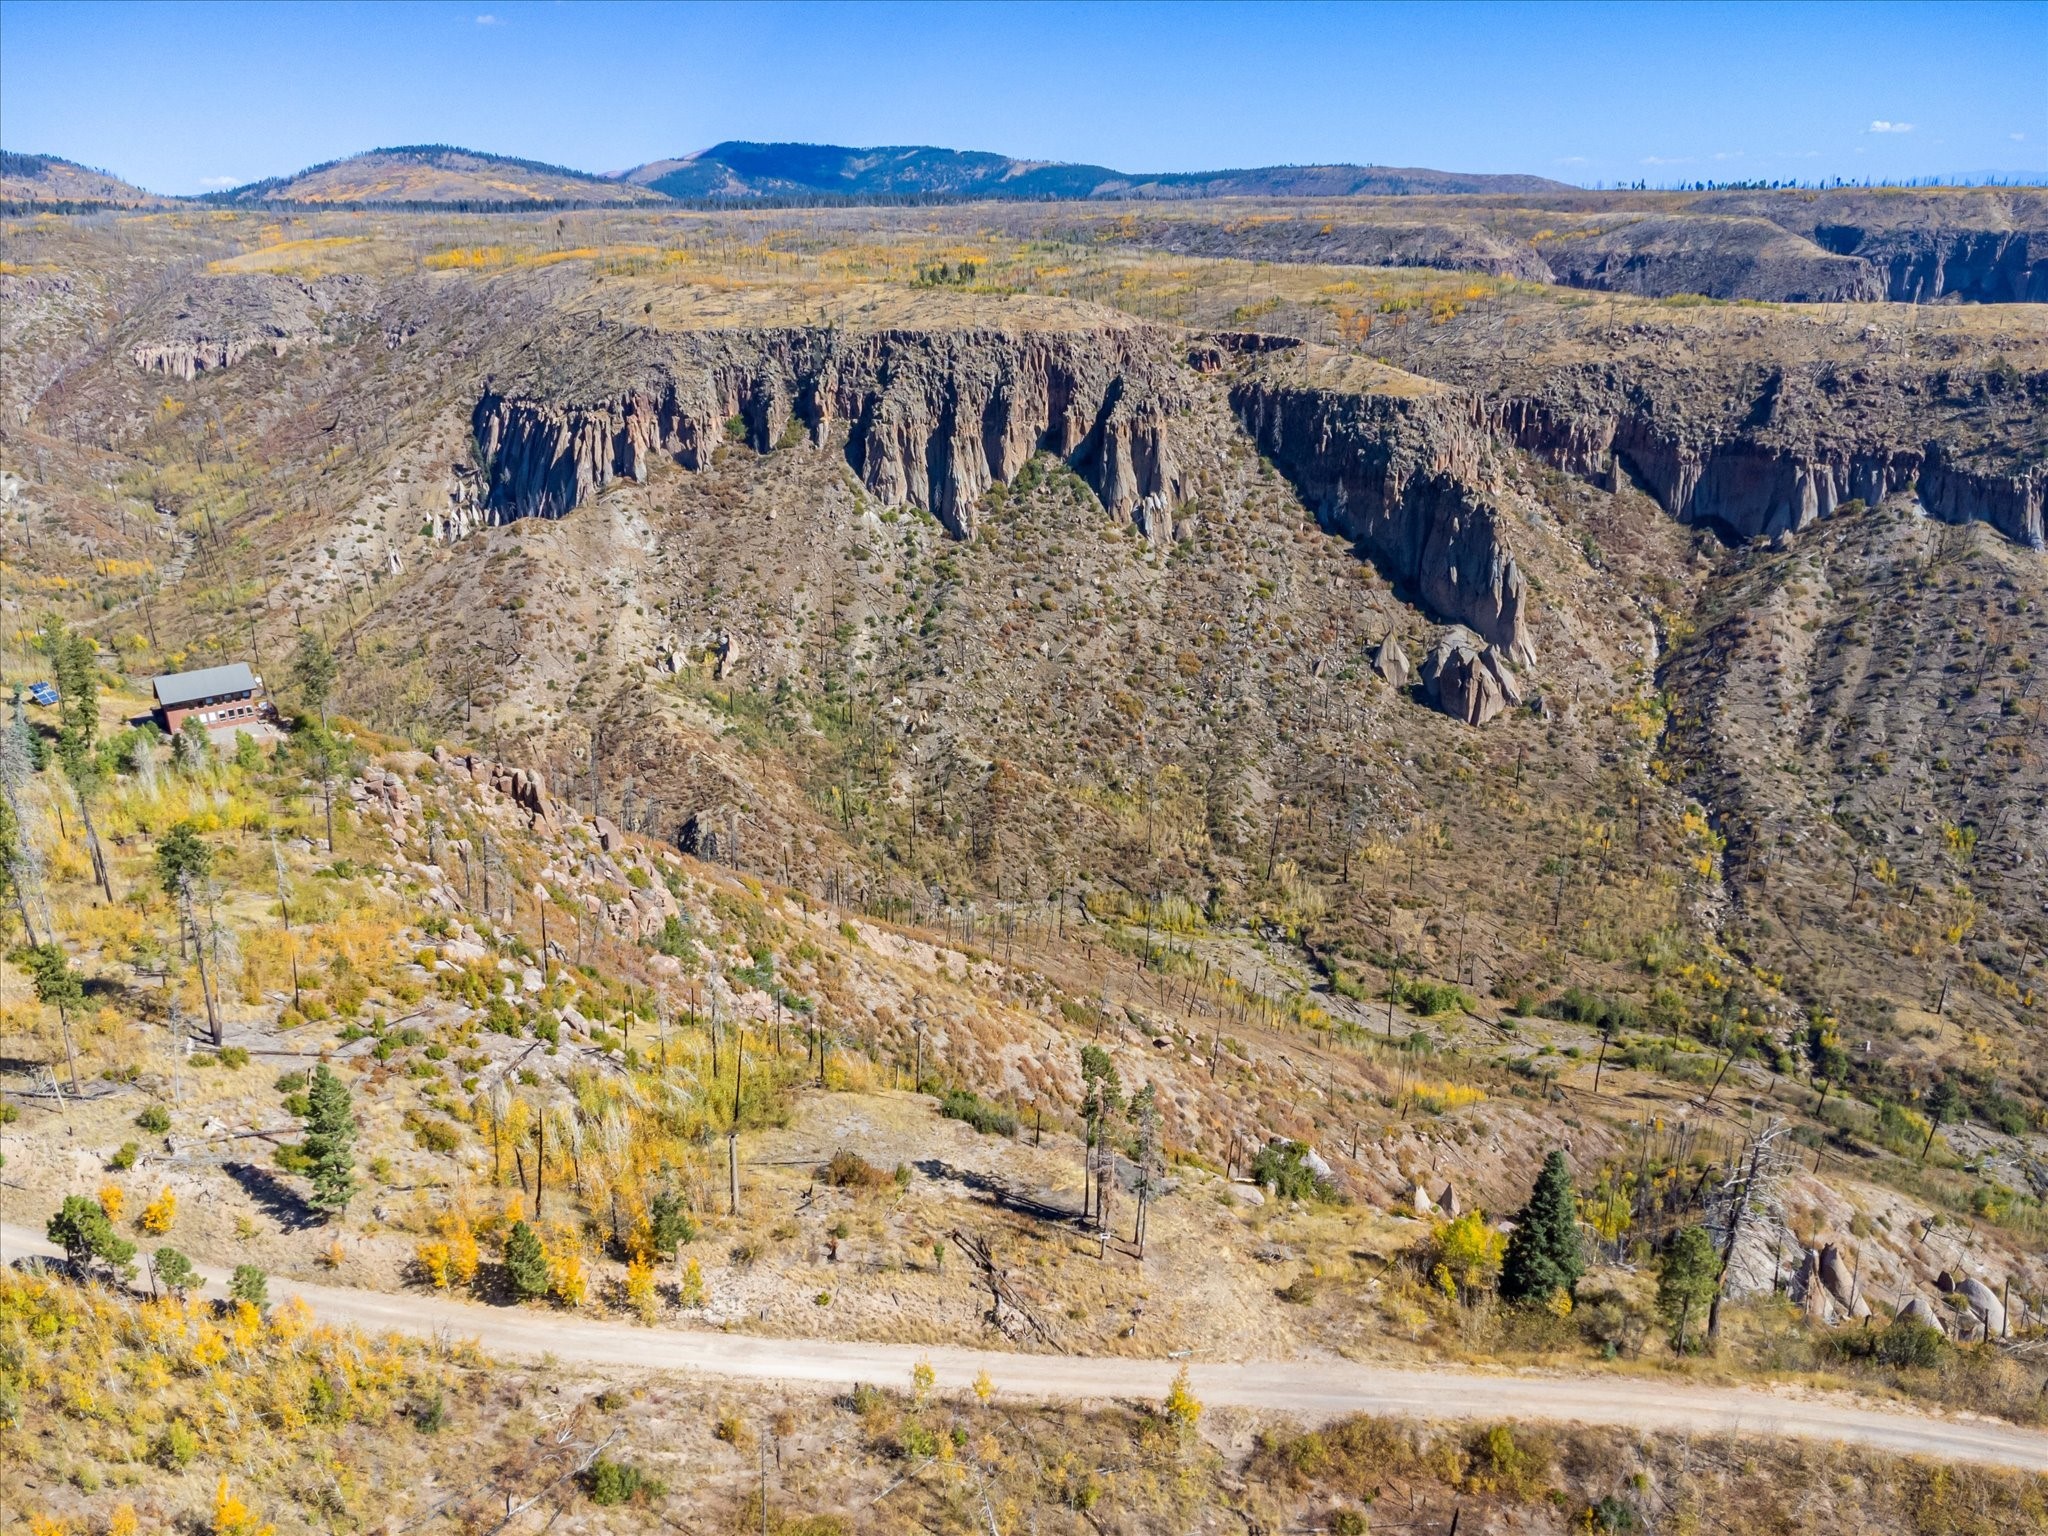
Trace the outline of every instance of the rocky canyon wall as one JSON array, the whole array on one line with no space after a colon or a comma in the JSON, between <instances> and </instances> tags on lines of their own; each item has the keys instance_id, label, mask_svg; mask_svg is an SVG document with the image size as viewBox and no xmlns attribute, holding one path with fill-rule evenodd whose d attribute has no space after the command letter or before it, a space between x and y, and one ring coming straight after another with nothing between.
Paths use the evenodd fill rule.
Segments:
<instances>
[{"instance_id":1,"label":"rocky canyon wall","mask_svg":"<svg viewBox=\"0 0 2048 1536\"><path fill-rule=\"evenodd\" d=\"M1755 393L1716 403L1708 389L1688 393L1681 378L1650 388L1618 369L1556 370L1539 394L1498 393L1488 396L1482 413L1501 437L1565 470L1610 485L1622 474L1634 477L1671 515L1683 522L1712 525L1744 541L1799 531L1853 498L1871 505L1913 486L1927 514L1952 523L1983 522L2022 546L2044 547L2043 502L2048 473L2039 460L2041 422L2048 417L2048 375L1970 380L1881 381L1863 398L1833 375L1774 369ZM1962 396L1989 391L2005 398L1992 400L1988 431L1967 429L1947 406Z\"/></svg>"},{"instance_id":2,"label":"rocky canyon wall","mask_svg":"<svg viewBox=\"0 0 2048 1536\"><path fill-rule=\"evenodd\" d=\"M644 480L659 457L699 469L730 430L760 453L786 443L794 430L820 445L844 426L847 460L868 490L887 506L914 505L933 512L956 536L971 536L976 506L993 483L1010 481L1041 448L1060 455L1090 484L1109 512L1145 523L1184 495L1170 423L1190 405L1185 381L1155 335L1128 328L1070 331L1000 330L847 332L795 328L663 337L659 355L644 358L633 383L561 397L524 380L493 385L478 399L471 420L488 479L482 503L490 519L563 516L612 479Z\"/></svg>"},{"instance_id":3,"label":"rocky canyon wall","mask_svg":"<svg viewBox=\"0 0 2048 1536\"><path fill-rule=\"evenodd\" d=\"M1324 527L1351 538L1436 616L1464 624L1523 664L1534 661L1526 583L1507 541L1507 514L1480 485L1481 461L1486 444L1466 398L1455 394L1409 396L1314 387L1254 371L1231 387L1232 408L1261 451L1295 484Z\"/></svg>"}]
</instances>

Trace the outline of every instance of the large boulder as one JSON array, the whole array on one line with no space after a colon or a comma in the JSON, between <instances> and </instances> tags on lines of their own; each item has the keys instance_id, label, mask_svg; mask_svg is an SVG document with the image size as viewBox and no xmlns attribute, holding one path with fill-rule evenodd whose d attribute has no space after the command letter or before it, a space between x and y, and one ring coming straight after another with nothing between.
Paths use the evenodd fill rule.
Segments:
<instances>
[{"instance_id":1,"label":"large boulder","mask_svg":"<svg viewBox=\"0 0 2048 1536\"><path fill-rule=\"evenodd\" d=\"M1984 1282L1973 1277L1965 1279L1955 1286L1954 1293L1966 1300L1983 1324L1985 1337L1998 1338L2006 1333L2006 1310L1999 1296Z\"/></svg>"},{"instance_id":2,"label":"large boulder","mask_svg":"<svg viewBox=\"0 0 2048 1536\"><path fill-rule=\"evenodd\" d=\"M1940 1316L1925 1297L1915 1294L1899 1310L1898 1316L1934 1328L1944 1333L1948 1332Z\"/></svg>"},{"instance_id":3,"label":"large boulder","mask_svg":"<svg viewBox=\"0 0 2048 1536\"><path fill-rule=\"evenodd\" d=\"M1408 656L1396 635L1390 632L1375 651L1372 662L1373 669L1384 681L1397 690L1405 690L1412 681L1412 667Z\"/></svg>"},{"instance_id":4,"label":"large boulder","mask_svg":"<svg viewBox=\"0 0 2048 1536\"><path fill-rule=\"evenodd\" d=\"M1827 1290L1850 1318L1859 1319L1869 1315L1870 1309L1861 1296L1856 1276L1844 1262L1837 1245L1830 1243L1819 1249L1818 1262L1820 1279Z\"/></svg>"},{"instance_id":5,"label":"large boulder","mask_svg":"<svg viewBox=\"0 0 2048 1536\"><path fill-rule=\"evenodd\" d=\"M1523 700L1518 678L1499 653L1467 628L1455 625L1441 636L1423 663L1421 681L1426 696L1438 709L1472 726L1482 726Z\"/></svg>"}]
</instances>

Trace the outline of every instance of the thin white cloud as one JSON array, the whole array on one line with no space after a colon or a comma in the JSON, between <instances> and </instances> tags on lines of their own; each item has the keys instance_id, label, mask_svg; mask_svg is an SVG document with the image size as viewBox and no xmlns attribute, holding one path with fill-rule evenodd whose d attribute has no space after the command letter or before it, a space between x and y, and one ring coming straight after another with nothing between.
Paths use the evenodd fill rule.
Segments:
<instances>
[{"instance_id":1,"label":"thin white cloud","mask_svg":"<svg viewBox=\"0 0 2048 1536\"><path fill-rule=\"evenodd\" d=\"M2009 135L2010 139L2015 142L2025 142L2028 136L2023 132L2014 132Z\"/></svg>"},{"instance_id":2,"label":"thin white cloud","mask_svg":"<svg viewBox=\"0 0 2048 1536\"><path fill-rule=\"evenodd\" d=\"M1715 153L1712 158L1717 161L1725 161L1743 158L1746 152L1741 151L1724 151Z\"/></svg>"},{"instance_id":3,"label":"thin white cloud","mask_svg":"<svg viewBox=\"0 0 2048 1536\"><path fill-rule=\"evenodd\" d=\"M1666 157L1665 156L1644 156L1641 163L1647 165L1658 166L1675 165L1691 163L1692 157Z\"/></svg>"},{"instance_id":4,"label":"thin white cloud","mask_svg":"<svg viewBox=\"0 0 2048 1536\"><path fill-rule=\"evenodd\" d=\"M1556 158L1553 163L1560 165L1577 165L1589 163L1588 157L1581 155L1571 155Z\"/></svg>"},{"instance_id":5,"label":"thin white cloud","mask_svg":"<svg viewBox=\"0 0 2048 1536\"><path fill-rule=\"evenodd\" d=\"M1892 134L1912 133L1915 125L1911 123L1881 119L1871 120L1867 131L1871 133Z\"/></svg>"},{"instance_id":6,"label":"thin white cloud","mask_svg":"<svg viewBox=\"0 0 2048 1536\"><path fill-rule=\"evenodd\" d=\"M226 188L240 184L232 177L220 176L200 178L200 185L213 188Z\"/></svg>"},{"instance_id":7,"label":"thin white cloud","mask_svg":"<svg viewBox=\"0 0 2048 1536\"><path fill-rule=\"evenodd\" d=\"M479 26L497 26L503 24L501 18L492 13L483 13L475 16L475 24Z\"/></svg>"}]
</instances>

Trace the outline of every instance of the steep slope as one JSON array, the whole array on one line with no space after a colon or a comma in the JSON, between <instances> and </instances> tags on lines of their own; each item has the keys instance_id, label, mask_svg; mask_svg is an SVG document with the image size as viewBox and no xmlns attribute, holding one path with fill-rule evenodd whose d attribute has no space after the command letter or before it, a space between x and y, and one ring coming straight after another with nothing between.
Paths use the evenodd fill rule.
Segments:
<instances>
[{"instance_id":1,"label":"steep slope","mask_svg":"<svg viewBox=\"0 0 2048 1536\"><path fill-rule=\"evenodd\" d=\"M1663 675L1676 703L1666 750L1717 817L1745 948L1873 1037L1856 1069L1901 1096L1932 1074L1930 1042L1954 1022L2005 1033L2022 1018L2028 951L2042 946L2039 872L2048 859L2048 792L2039 665L2048 652L2048 572L2039 556L1975 528L1944 528L1904 498L1823 523L1788 549L1756 549L1708 588L1695 634L1677 648ZM2048 1095L2048 1077L2029 1053L1999 1060L1975 1085L1990 1096L2001 1082Z\"/></svg>"}]
</instances>

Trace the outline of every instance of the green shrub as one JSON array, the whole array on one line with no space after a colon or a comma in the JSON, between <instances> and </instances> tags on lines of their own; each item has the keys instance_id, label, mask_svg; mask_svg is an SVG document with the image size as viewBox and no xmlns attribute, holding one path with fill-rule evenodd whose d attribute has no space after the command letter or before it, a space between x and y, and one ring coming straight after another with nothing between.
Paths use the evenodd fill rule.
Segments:
<instances>
[{"instance_id":1,"label":"green shrub","mask_svg":"<svg viewBox=\"0 0 2048 1536\"><path fill-rule=\"evenodd\" d=\"M682 1198L669 1188L655 1193L650 1203L650 1222L652 1242L656 1253L665 1257L673 1257L679 1245L695 1241L699 1234L699 1226L687 1212Z\"/></svg>"},{"instance_id":2,"label":"green shrub","mask_svg":"<svg viewBox=\"0 0 2048 1536\"><path fill-rule=\"evenodd\" d=\"M220 1049L217 1054L217 1060L221 1066L231 1069L240 1069L249 1063L250 1057L247 1049L237 1046L228 1046Z\"/></svg>"},{"instance_id":3,"label":"green shrub","mask_svg":"<svg viewBox=\"0 0 2048 1536\"><path fill-rule=\"evenodd\" d=\"M450 1121L433 1118L415 1112L407 1117L406 1123L419 1147L430 1152L445 1154L454 1152L460 1146L461 1136L459 1128Z\"/></svg>"},{"instance_id":4,"label":"green shrub","mask_svg":"<svg viewBox=\"0 0 2048 1536\"><path fill-rule=\"evenodd\" d=\"M523 1300L538 1299L546 1294L549 1286L549 1274L544 1250L538 1236L526 1222L522 1220L514 1223L505 1244L505 1264L507 1277L515 1294Z\"/></svg>"},{"instance_id":5,"label":"green shrub","mask_svg":"<svg viewBox=\"0 0 2048 1536\"><path fill-rule=\"evenodd\" d=\"M1266 1144L1254 1157L1251 1168L1253 1182L1270 1189L1278 1198L1294 1200L1328 1199L1333 1191L1329 1182L1316 1173L1306 1160L1308 1148L1300 1142L1289 1141Z\"/></svg>"},{"instance_id":6,"label":"green shrub","mask_svg":"<svg viewBox=\"0 0 2048 1536\"><path fill-rule=\"evenodd\" d=\"M601 1454L582 1475L583 1485L593 1503L603 1506L621 1505L630 1502L644 1502L661 1496L666 1491L664 1485L646 1475L630 1463L616 1462Z\"/></svg>"},{"instance_id":7,"label":"green shrub","mask_svg":"<svg viewBox=\"0 0 2048 1536\"><path fill-rule=\"evenodd\" d=\"M192 1462L198 1453L199 1448L196 1436L182 1419L171 1421L151 1445L151 1459L161 1468L168 1471L182 1470Z\"/></svg>"},{"instance_id":8,"label":"green shrub","mask_svg":"<svg viewBox=\"0 0 2048 1536\"><path fill-rule=\"evenodd\" d=\"M1411 979L1400 984L1399 1000L1413 1011L1425 1017L1431 1017L1467 1010L1473 1005L1470 996L1460 988L1446 984L1420 979Z\"/></svg>"},{"instance_id":9,"label":"green shrub","mask_svg":"<svg viewBox=\"0 0 2048 1536\"><path fill-rule=\"evenodd\" d=\"M139 1144L130 1140L122 1144L109 1160L109 1168L118 1171L124 1171L133 1168L139 1156Z\"/></svg>"},{"instance_id":10,"label":"green shrub","mask_svg":"<svg viewBox=\"0 0 2048 1536\"><path fill-rule=\"evenodd\" d=\"M168 1131L170 1127L170 1118L168 1110L163 1106L153 1104L145 1108L136 1118L135 1125L146 1131L160 1134Z\"/></svg>"},{"instance_id":11,"label":"green shrub","mask_svg":"<svg viewBox=\"0 0 2048 1536\"><path fill-rule=\"evenodd\" d=\"M199 1275L189 1259L177 1249L167 1246L158 1248L152 1257L151 1264L157 1281L167 1289L180 1297L201 1283Z\"/></svg>"},{"instance_id":12,"label":"green shrub","mask_svg":"<svg viewBox=\"0 0 2048 1536\"><path fill-rule=\"evenodd\" d=\"M996 1105L990 1104L971 1091L957 1088L946 1090L941 1099L940 1109L943 1116L963 1121L982 1133L1015 1137L1019 1122L1014 1114Z\"/></svg>"},{"instance_id":13,"label":"green shrub","mask_svg":"<svg viewBox=\"0 0 2048 1536\"><path fill-rule=\"evenodd\" d=\"M1644 1028L1644 1015L1635 1003L1574 987L1566 990L1561 996L1540 1005L1536 1012L1550 1018L1588 1025L1607 1035Z\"/></svg>"},{"instance_id":14,"label":"green shrub","mask_svg":"<svg viewBox=\"0 0 2048 1536\"><path fill-rule=\"evenodd\" d=\"M1901 1315L1876 1334L1871 1349L1873 1357L1883 1364L1904 1368L1931 1368L1941 1363L1949 1347L1940 1329Z\"/></svg>"}]
</instances>

